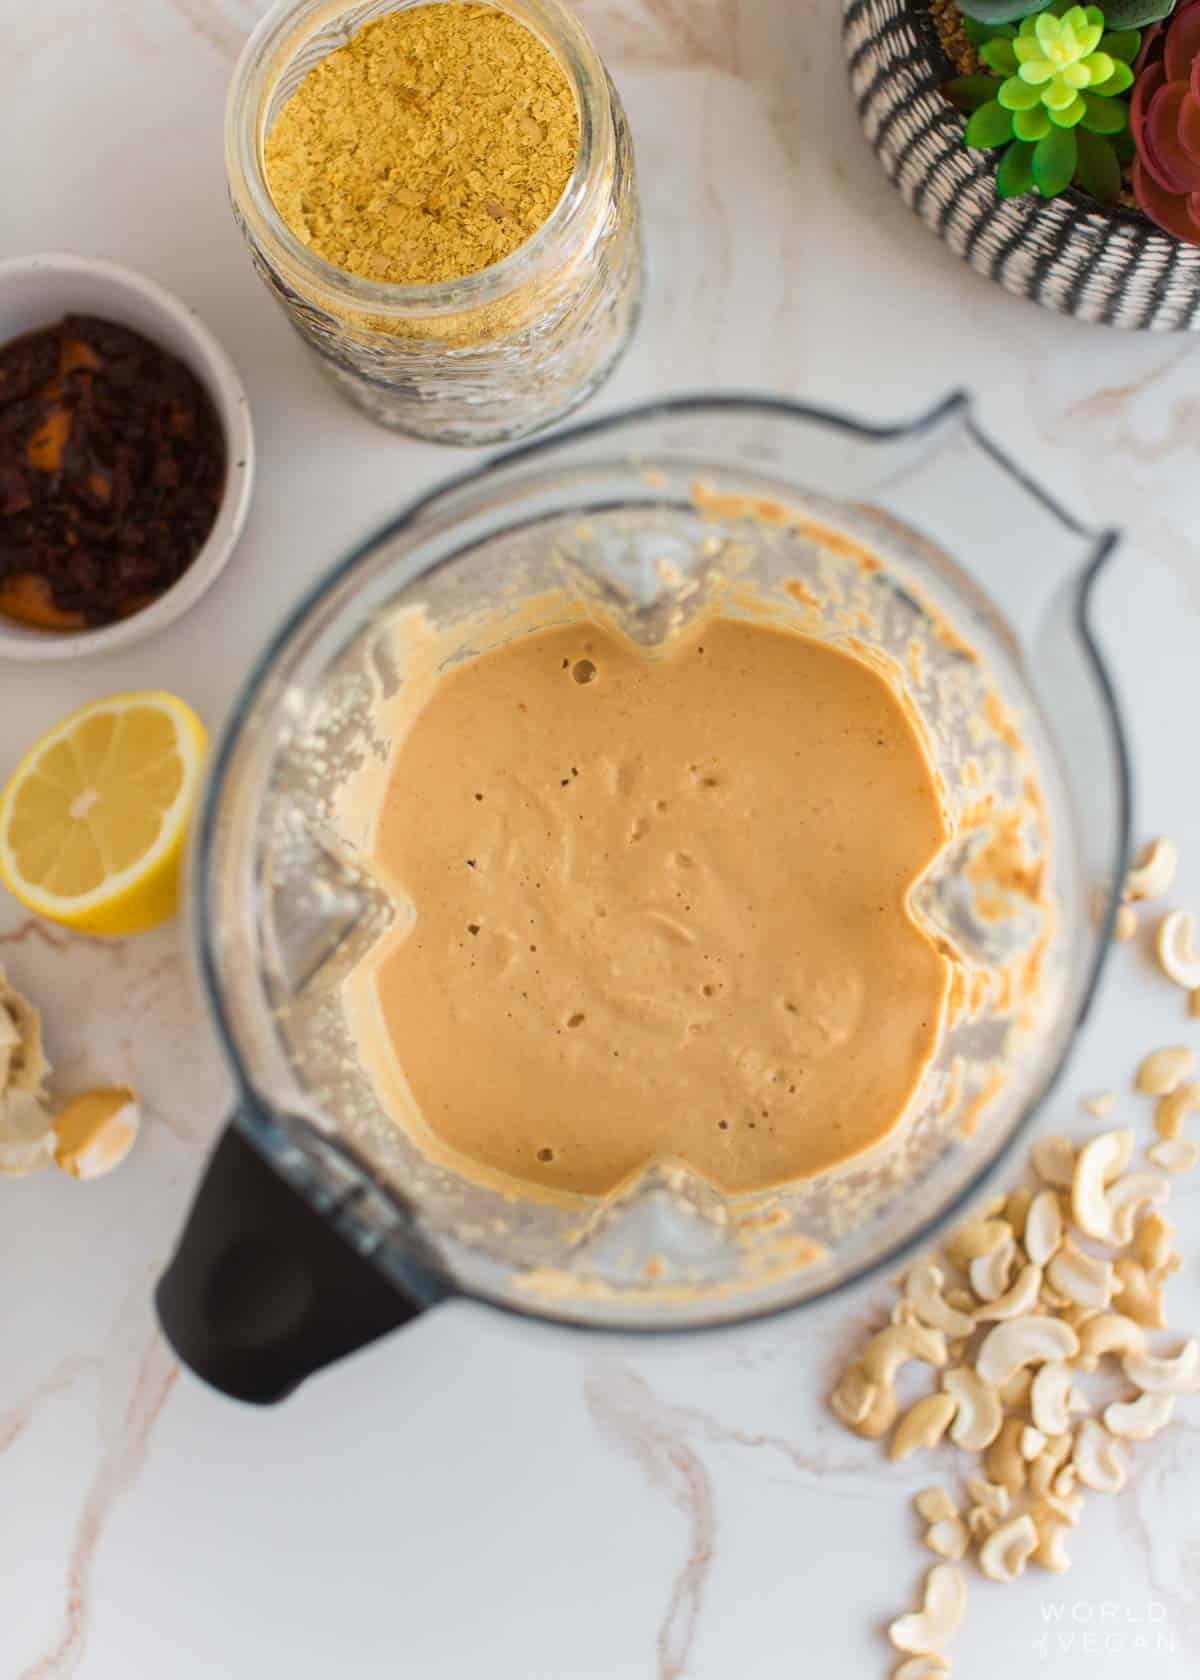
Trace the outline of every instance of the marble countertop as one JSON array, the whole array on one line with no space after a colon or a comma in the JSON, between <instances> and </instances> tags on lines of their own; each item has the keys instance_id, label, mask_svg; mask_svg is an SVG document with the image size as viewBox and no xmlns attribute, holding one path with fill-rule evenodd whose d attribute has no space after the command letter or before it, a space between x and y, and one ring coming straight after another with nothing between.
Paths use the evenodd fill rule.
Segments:
<instances>
[{"instance_id":1,"label":"marble countertop","mask_svg":"<svg viewBox=\"0 0 1200 1680\"><path fill-rule=\"evenodd\" d=\"M310 1384L280 1409L260 1413L222 1401L176 1369L155 1329L149 1299L230 1091L196 1000L180 927L104 945L33 922L0 893L0 961L42 1004L61 1082L129 1081L143 1093L147 1124L122 1171L85 1187L50 1173L0 1191L0 1664L2 1680L423 1675L455 1680L780 1680L789 1675L864 1680L891 1670L882 1627L910 1602L926 1564L908 1496L930 1478L840 1431L822 1404L835 1364L886 1290L876 1287L765 1326L658 1345L555 1331L454 1303ZM580 10L618 81L634 126L651 258L646 315L633 349L592 410L678 387L762 386L886 419L915 413L954 385L974 389L986 426L1088 520L1123 527L1129 540L1103 586L1100 623L1128 712L1138 772L1138 831L1174 835L1185 857L1177 897L1200 903L1200 783L1196 771L1196 653L1200 619L1200 344L1122 336L1060 320L987 285L936 244L893 194L858 132L841 71L837 0L581 0ZM462 456L390 437L347 410L318 376L252 272L226 205L219 134L225 82L259 0L55 0L8 15L0 151L7 160L0 256L71 247L139 266L197 306L241 367L258 427L258 490L241 550L217 587L183 621L129 655L0 673L0 773L36 732L88 697L132 685L178 688L217 727L259 643L310 578L414 493L462 464ZM1195 1403L1138 1455L1125 1496L1091 1499L1070 1575L975 1588L954 1671L981 1680L1042 1673L1071 1680L1183 1680L1200 1662L1200 1406ZM1127 1086L1134 1061L1151 1045L1200 1035L1142 949L1118 950L1046 1125L1075 1126L1083 1092ZM1171 1287L1173 1324L1200 1327L1200 1189L1186 1180L1175 1192L1186 1265Z\"/></svg>"}]
</instances>

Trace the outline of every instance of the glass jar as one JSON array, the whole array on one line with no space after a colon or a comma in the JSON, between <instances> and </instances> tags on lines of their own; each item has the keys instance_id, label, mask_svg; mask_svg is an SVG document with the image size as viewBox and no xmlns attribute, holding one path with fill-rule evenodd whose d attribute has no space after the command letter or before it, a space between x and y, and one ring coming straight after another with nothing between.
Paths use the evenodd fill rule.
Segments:
<instances>
[{"instance_id":1,"label":"glass jar","mask_svg":"<svg viewBox=\"0 0 1200 1680\"><path fill-rule=\"evenodd\" d=\"M371 20L428 0L284 0L265 17L248 41L234 73L226 112L226 158L232 204L257 269L322 367L351 401L386 426L434 441L472 445L511 440L557 420L587 399L609 375L627 344L637 320L643 268L631 136L618 96L585 32L559 0L487 0L532 30L558 60L576 96L580 121L579 152L563 197L538 232L503 260L460 279L427 284L385 284L361 278L333 266L297 238L273 204L264 169L265 141L280 111L309 71Z\"/></svg>"}]
</instances>

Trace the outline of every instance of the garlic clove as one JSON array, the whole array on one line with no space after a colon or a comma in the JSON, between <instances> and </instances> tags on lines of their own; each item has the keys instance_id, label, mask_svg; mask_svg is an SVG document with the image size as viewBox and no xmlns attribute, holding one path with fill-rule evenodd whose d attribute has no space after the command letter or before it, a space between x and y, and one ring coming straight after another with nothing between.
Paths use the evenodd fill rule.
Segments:
<instances>
[{"instance_id":1,"label":"garlic clove","mask_svg":"<svg viewBox=\"0 0 1200 1680\"><path fill-rule=\"evenodd\" d=\"M76 1178L87 1180L102 1176L119 1165L131 1150L140 1126L140 1113L134 1093L126 1086L91 1091L71 1099L54 1123L54 1160L60 1168Z\"/></svg>"}]
</instances>

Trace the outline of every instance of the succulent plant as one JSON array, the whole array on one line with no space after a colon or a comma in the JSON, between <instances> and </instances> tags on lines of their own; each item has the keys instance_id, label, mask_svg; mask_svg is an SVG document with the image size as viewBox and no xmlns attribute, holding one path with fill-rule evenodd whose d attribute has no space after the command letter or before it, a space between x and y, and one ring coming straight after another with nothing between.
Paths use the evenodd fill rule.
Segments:
<instances>
[{"instance_id":1,"label":"succulent plant","mask_svg":"<svg viewBox=\"0 0 1200 1680\"><path fill-rule=\"evenodd\" d=\"M1142 210L1164 230L1189 243L1200 244L1200 0L1182 0L1169 22L1148 31L1138 63L1129 121L1136 151L1132 172L1133 191Z\"/></svg>"},{"instance_id":2,"label":"succulent plant","mask_svg":"<svg viewBox=\"0 0 1200 1680\"><path fill-rule=\"evenodd\" d=\"M1128 147L1129 109L1122 97L1135 80L1129 64L1139 50L1140 36L1136 30L1106 30L1106 16L1098 7L1060 2L1025 18L1016 32L1004 24L995 25L977 47L990 75L957 78L945 86L946 95L970 113L964 139L969 148L1005 148L997 170L997 191L1001 197L1016 196L1036 188L1045 198L1057 195L1074 181L1102 202L1115 203L1121 190L1121 164Z\"/></svg>"},{"instance_id":3,"label":"succulent plant","mask_svg":"<svg viewBox=\"0 0 1200 1680\"><path fill-rule=\"evenodd\" d=\"M1109 99L1128 90L1134 79L1128 63L1102 49L1106 19L1098 7L1072 5L1060 15L1048 10L1024 20L1014 40L995 39L980 51L989 68L1008 73L997 94L998 103L1013 113L1015 134L1021 140L1037 140L1050 132L1050 124L1071 129L1088 114L1088 100ZM1118 129L1104 126L1099 132L1114 132Z\"/></svg>"},{"instance_id":4,"label":"succulent plant","mask_svg":"<svg viewBox=\"0 0 1200 1680\"><path fill-rule=\"evenodd\" d=\"M959 9L965 18L989 26L1009 24L1046 9L1046 0L958 0ZM1110 0L1104 10L1108 27L1113 30L1139 29L1164 18L1175 9L1176 0Z\"/></svg>"}]
</instances>

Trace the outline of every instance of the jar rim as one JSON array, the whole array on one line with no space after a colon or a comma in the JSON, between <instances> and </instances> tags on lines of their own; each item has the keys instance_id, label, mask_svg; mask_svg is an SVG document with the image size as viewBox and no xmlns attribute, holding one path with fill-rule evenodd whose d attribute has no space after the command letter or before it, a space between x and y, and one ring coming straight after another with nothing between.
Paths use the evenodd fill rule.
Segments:
<instances>
[{"instance_id":1,"label":"jar rim","mask_svg":"<svg viewBox=\"0 0 1200 1680\"><path fill-rule=\"evenodd\" d=\"M315 301L326 302L334 313L351 310L394 319L455 314L499 301L530 280L556 269L577 248L580 226L589 215L612 148L612 121L607 73L585 30L559 0L472 0L514 17L542 40L565 72L579 112L579 144L571 175L554 209L532 235L504 258L473 273L445 281L397 284L369 280L335 266L298 238L274 204L263 164L267 102L283 71L319 29L342 16L353 20L345 39L378 16L447 0L393 0L374 5L353 0L278 0L250 35L235 67L225 105L225 148L228 183L234 207L253 239L285 279L296 278L299 290Z\"/></svg>"}]
</instances>

